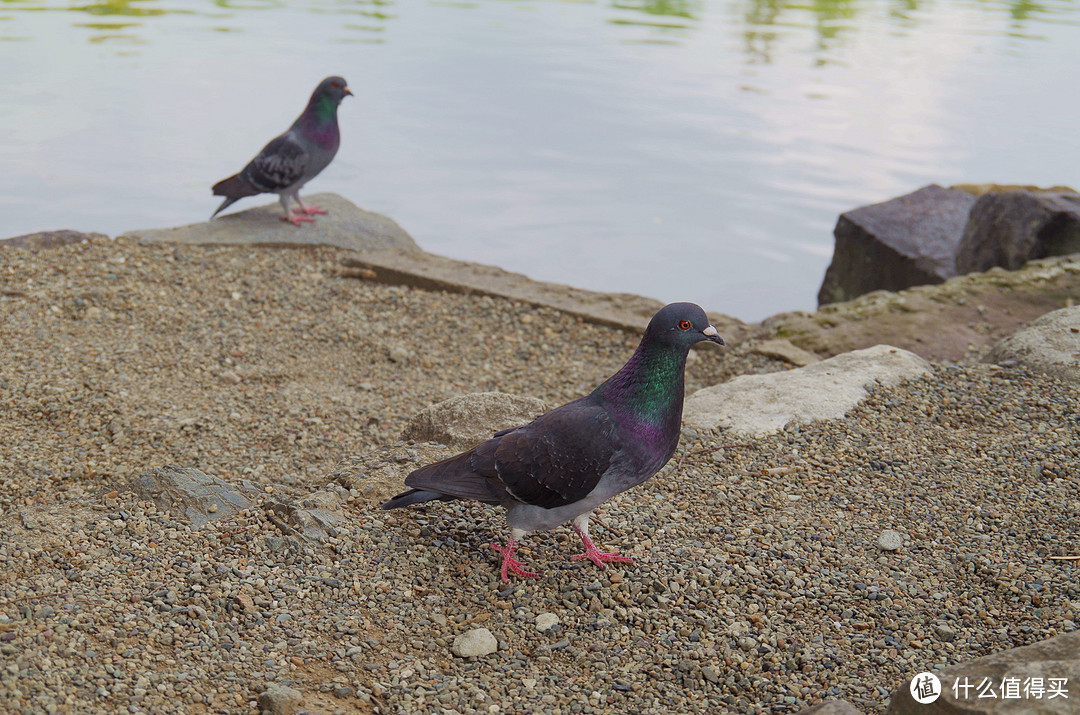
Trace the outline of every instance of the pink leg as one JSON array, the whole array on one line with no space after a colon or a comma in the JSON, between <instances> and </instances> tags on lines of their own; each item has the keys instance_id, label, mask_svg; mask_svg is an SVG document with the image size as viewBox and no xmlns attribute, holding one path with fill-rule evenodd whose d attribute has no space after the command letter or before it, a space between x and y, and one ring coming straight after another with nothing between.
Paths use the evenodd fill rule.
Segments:
<instances>
[{"instance_id":1,"label":"pink leg","mask_svg":"<svg viewBox=\"0 0 1080 715\"><path fill-rule=\"evenodd\" d=\"M306 205L297 194L296 199L300 207L300 211L307 215L318 214L327 214L327 211L318 206L312 205Z\"/></svg>"},{"instance_id":2,"label":"pink leg","mask_svg":"<svg viewBox=\"0 0 1080 715\"><path fill-rule=\"evenodd\" d=\"M505 547L501 547L496 543L491 543L491 547L502 555L501 564L501 578L503 583L509 583L508 570L519 576L529 578L538 578L539 574L526 571L522 568L522 564L512 557L518 545L518 541L512 536Z\"/></svg>"},{"instance_id":3,"label":"pink leg","mask_svg":"<svg viewBox=\"0 0 1080 715\"><path fill-rule=\"evenodd\" d=\"M573 530L580 536L586 549L584 553L574 555L572 559L582 559L586 558L601 568L606 568L606 563L633 563L632 558L615 553L602 552L598 550L588 534L588 514L575 520L572 526Z\"/></svg>"},{"instance_id":4,"label":"pink leg","mask_svg":"<svg viewBox=\"0 0 1080 715\"><path fill-rule=\"evenodd\" d=\"M308 216L297 213L291 210L286 216L283 216L281 220L292 223L295 226L299 226L303 223L308 222L314 222L314 219L308 217Z\"/></svg>"}]
</instances>

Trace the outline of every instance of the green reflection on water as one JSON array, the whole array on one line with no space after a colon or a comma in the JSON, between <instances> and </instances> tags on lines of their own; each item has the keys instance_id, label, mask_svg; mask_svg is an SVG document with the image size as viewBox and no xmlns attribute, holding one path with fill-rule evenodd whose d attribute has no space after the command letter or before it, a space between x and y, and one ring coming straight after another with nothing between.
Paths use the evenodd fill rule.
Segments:
<instances>
[{"instance_id":1,"label":"green reflection on water","mask_svg":"<svg viewBox=\"0 0 1080 715\"><path fill-rule=\"evenodd\" d=\"M680 30L687 29L688 25L684 24L655 22L651 22L642 20L612 19L607 22L613 25L625 25L647 27L663 29L676 29Z\"/></svg>"},{"instance_id":2,"label":"green reflection on water","mask_svg":"<svg viewBox=\"0 0 1080 715\"><path fill-rule=\"evenodd\" d=\"M700 2L689 2L685 0L640 0L636 2L628 2L624 1L612 3L612 7L623 10L639 11L646 14L670 17L679 17L691 20L697 19L693 11L700 9Z\"/></svg>"},{"instance_id":3,"label":"green reflection on water","mask_svg":"<svg viewBox=\"0 0 1080 715\"><path fill-rule=\"evenodd\" d=\"M147 44L146 40L130 34L103 34L101 35L92 35L88 41L93 44L110 43L117 43L131 45L138 45Z\"/></svg>"},{"instance_id":4,"label":"green reflection on water","mask_svg":"<svg viewBox=\"0 0 1080 715\"><path fill-rule=\"evenodd\" d=\"M129 27L137 27L141 26L141 23L120 23L98 22L96 23L73 23L73 26L78 27L83 27L102 30L112 30L123 29Z\"/></svg>"},{"instance_id":5,"label":"green reflection on water","mask_svg":"<svg viewBox=\"0 0 1080 715\"><path fill-rule=\"evenodd\" d=\"M282 0L215 0L215 5L221 9L234 10L251 10L278 9L286 7L286 3Z\"/></svg>"},{"instance_id":6,"label":"green reflection on water","mask_svg":"<svg viewBox=\"0 0 1080 715\"><path fill-rule=\"evenodd\" d=\"M137 6L137 2L142 4L147 0L114 0L112 1L72 7L69 10L85 12L89 14L110 16L112 15L146 17L160 16L166 14L167 10L157 7L150 8Z\"/></svg>"},{"instance_id":7,"label":"green reflection on water","mask_svg":"<svg viewBox=\"0 0 1080 715\"><path fill-rule=\"evenodd\" d=\"M701 25L706 9L732 11L738 19L744 57L748 63L770 63L782 44L791 44L792 29L812 30L817 65L836 61L833 51L851 40L858 31L860 15L880 13L883 3L870 0L732 0L725 3L702 0L610 0L603 6L609 11L603 21L610 26L627 28L619 32L637 32L628 42L678 45ZM210 23L224 13L241 21L243 13L259 10L301 9L306 12L342 16L362 16L374 24L344 25L347 30L376 33L383 28L373 25L395 19L395 0L318 0L301 4L290 0L105 0L69 5L61 0L0 0L0 9L16 13L35 11L64 11L100 16L151 18L177 14L202 15L209 19L206 29L213 32L234 32L239 30ZM963 6L1008 18L1012 26L1004 34L1036 40L1039 36L1025 34L1025 25L1035 21L1076 24L1080 21L1080 5L1072 0L1045 1L1023 0L967 0ZM885 17L903 32L915 29L936 10L949 8L950 0L885 0ZM489 4L475 0L425 0L429 6L448 7L482 13ZM521 4L525 10L553 4L592 4L595 0L501 0ZM76 23L72 25L110 31L139 25ZM88 41L101 43L103 35L94 35ZM0 39L24 40L33 38L7 36Z\"/></svg>"}]
</instances>

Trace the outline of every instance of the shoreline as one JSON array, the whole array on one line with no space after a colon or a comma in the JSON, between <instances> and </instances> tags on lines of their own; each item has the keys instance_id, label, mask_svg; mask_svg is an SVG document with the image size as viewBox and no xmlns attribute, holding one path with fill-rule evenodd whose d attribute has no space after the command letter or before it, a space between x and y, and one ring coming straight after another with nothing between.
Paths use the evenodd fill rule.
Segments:
<instances>
[{"instance_id":1,"label":"shoreline","mask_svg":"<svg viewBox=\"0 0 1080 715\"><path fill-rule=\"evenodd\" d=\"M271 203L231 214L215 222L202 222L182 227L128 231L114 238L68 230L43 232L0 241L0 251L5 247L52 248L83 240L131 239L150 244L219 246L232 245L272 248L335 246L345 250L335 270L338 276L392 285L512 300L538 307L558 310L594 323L638 334L663 302L637 294L601 292L538 280L491 265L453 259L423 250L390 218L360 209L336 194L316 194L311 198L332 207L337 217L321 229L316 224L301 231L275 223L277 204ZM917 286L896 292L877 291L810 311L785 311L751 323L704 306L712 321L730 345L781 339L821 358L886 342L931 359L961 360L989 349L994 343L1047 312L1071 305L1080 292L1080 253L1031 261L1014 272L1001 269L958 276L939 284Z\"/></svg>"}]
</instances>

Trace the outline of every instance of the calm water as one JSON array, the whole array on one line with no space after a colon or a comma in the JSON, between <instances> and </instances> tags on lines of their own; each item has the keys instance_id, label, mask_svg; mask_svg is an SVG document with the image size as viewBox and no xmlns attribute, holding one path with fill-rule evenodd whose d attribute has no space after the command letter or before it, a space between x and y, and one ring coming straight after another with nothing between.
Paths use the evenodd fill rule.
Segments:
<instances>
[{"instance_id":1,"label":"calm water","mask_svg":"<svg viewBox=\"0 0 1080 715\"><path fill-rule=\"evenodd\" d=\"M0 0L0 236L63 227L108 232L202 221L218 206L208 187L237 170L267 141L290 124L321 77L341 73L357 94L340 109L344 143L335 163L308 187L312 191L332 191L397 220L428 250L593 289L629 291L668 300L685 299L746 319L812 306L832 248L831 230L839 212L906 192L927 183L994 182L1080 185L1079 114L1080 4L1073 2L841 0L780 1L556 0L144 0L118 1Z\"/></svg>"}]
</instances>

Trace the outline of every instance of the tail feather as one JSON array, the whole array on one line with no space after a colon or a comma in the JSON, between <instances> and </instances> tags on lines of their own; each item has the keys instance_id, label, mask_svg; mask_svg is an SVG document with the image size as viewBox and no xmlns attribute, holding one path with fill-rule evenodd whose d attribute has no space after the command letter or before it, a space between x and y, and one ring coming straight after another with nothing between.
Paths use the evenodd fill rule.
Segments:
<instances>
[{"instance_id":1,"label":"tail feather","mask_svg":"<svg viewBox=\"0 0 1080 715\"><path fill-rule=\"evenodd\" d=\"M416 489L436 491L440 493L452 495L457 498L474 500L492 504L498 503L507 498L506 492L474 469L473 459L478 448L420 468L415 470L406 477L405 484Z\"/></svg>"},{"instance_id":2,"label":"tail feather","mask_svg":"<svg viewBox=\"0 0 1080 715\"><path fill-rule=\"evenodd\" d=\"M240 199L249 196L258 195L256 194L263 193L254 187L239 174L236 174L215 184L212 188L213 195L227 197L210 218L212 219L223 210Z\"/></svg>"},{"instance_id":3,"label":"tail feather","mask_svg":"<svg viewBox=\"0 0 1080 715\"><path fill-rule=\"evenodd\" d=\"M453 501L455 497L442 494L430 491L417 489L413 489L395 496L380 506L384 510L390 510L403 507L434 500Z\"/></svg>"}]
</instances>

